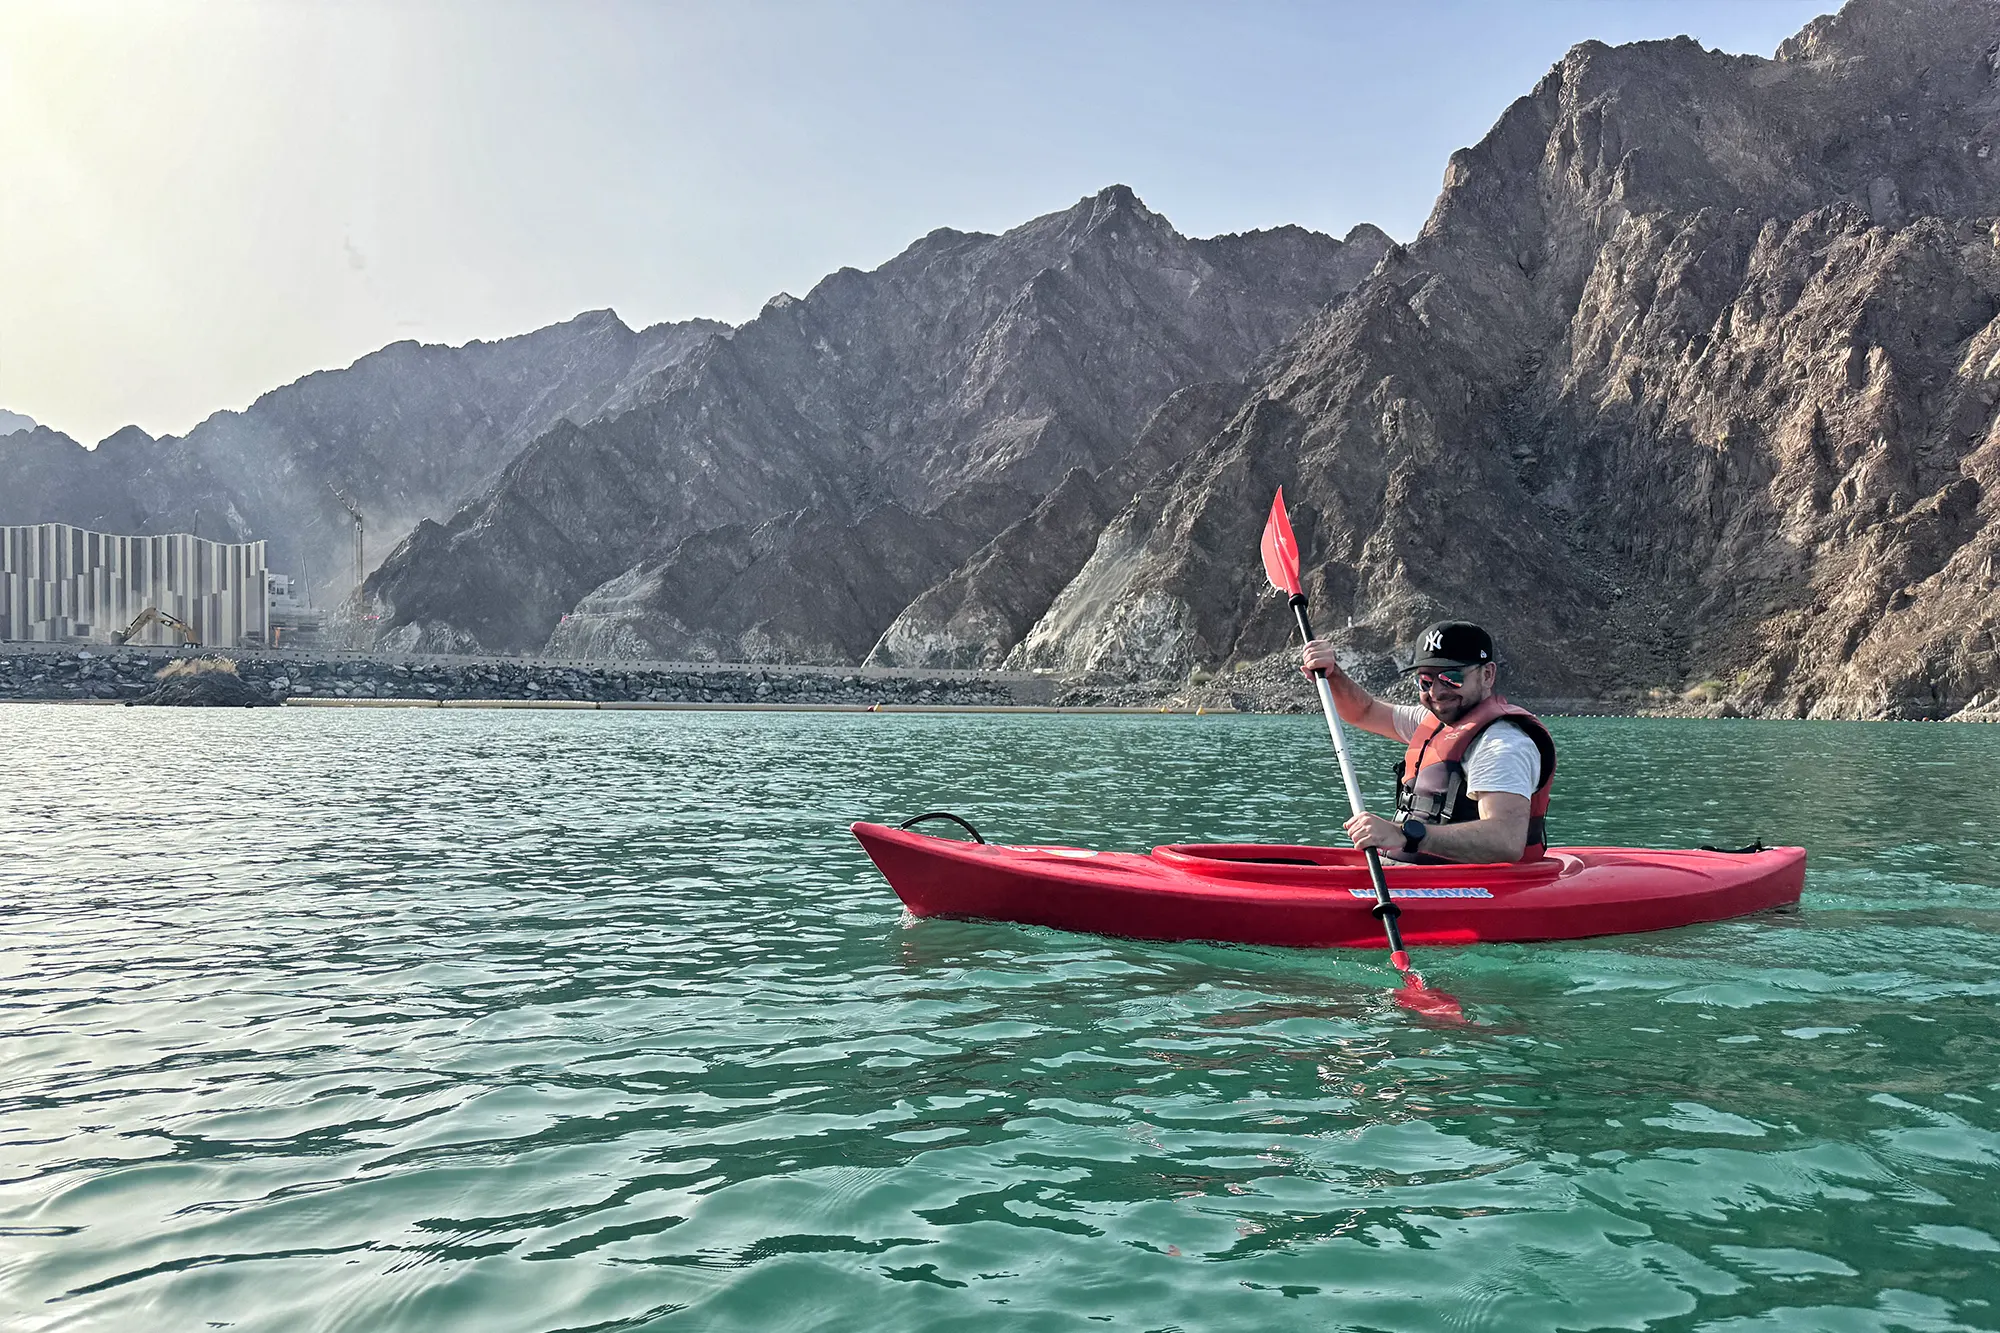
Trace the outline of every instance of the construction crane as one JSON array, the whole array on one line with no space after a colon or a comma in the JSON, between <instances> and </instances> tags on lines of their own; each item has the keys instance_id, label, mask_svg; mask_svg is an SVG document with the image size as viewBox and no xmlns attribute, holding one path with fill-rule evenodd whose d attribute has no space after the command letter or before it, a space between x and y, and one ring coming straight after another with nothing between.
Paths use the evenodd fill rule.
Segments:
<instances>
[{"instance_id":1,"label":"construction crane","mask_svg":"<svg viewBox=\"0 0 2000 1333\"><path fill-rule=\"evenodd\" d=\"M362 585L365 579L365 523L361 510L347 494L329 480L327 486L345 510L351 515L353 522L354 581L351 602L355 609L356 617L349 627L351 646L366 646L365 620L372 619L363 613Z\"/></svg>"},{"instance_id":2,"label":"construction crane","mask_svg":"<svg viewBox=\"0 0 2000 1333\"><path fill-rule=\"evenodd\" d=\"M112 632L112 642L119 645L127 644L146 625L157 623L171 630L178 630L182 636L182 646L191 647L200 646L200 641L195 631L180 619L155 607L148 607L137 616L125 630Z\"/></svg>"},{"instance_id":3,"label":"construction crane","mask_svg":"<svg viewBox=\"0 0 2000 1333\"><path fill-rule=\"evenodd\" d=\"M348 496L329 480L328 485L330 491L351 516L353 521L354 553L354 587L359 591L365 575L365 523L361 510Z\"/></svg>"}]
</instances>

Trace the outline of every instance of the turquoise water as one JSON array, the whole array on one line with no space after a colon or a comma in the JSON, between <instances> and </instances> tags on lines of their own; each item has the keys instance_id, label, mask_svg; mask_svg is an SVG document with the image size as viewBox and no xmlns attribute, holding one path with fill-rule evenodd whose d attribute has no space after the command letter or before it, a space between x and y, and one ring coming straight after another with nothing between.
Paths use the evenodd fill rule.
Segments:
<instances>
[{"instance_id":1,"label":"turquoise water","mask_svg":"<svg viewBox=\"0 0 2000 1333\"><path fill-rule=\"evenodd\" d=\"M1476 1025L1445 1028L1389 1002L1390 974L1377 954L1139 943L1003 925L909 920L843 830L847 820L954 808L996 837L1132 848L1173 839L1327 840L1343 813L1329 746L1316 719L338 711L165 712L16 705L0 711L0 1323L11 1329L503 1330L744 1329L2000 1329L1999 730L1967 726L1559 720L1558 843L1803 842L1812 858L1803 911L1638 938L1417 952L1429 979L1462 998ZM1386 746L1361 747L1377 800Z\"/></svg>"}]
</instances>

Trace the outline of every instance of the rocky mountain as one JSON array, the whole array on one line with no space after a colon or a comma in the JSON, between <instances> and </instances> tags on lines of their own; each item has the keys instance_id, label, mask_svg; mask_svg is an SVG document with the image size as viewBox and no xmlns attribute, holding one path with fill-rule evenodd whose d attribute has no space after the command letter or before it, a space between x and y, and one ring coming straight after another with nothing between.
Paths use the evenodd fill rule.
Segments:
<instances>
[{"instance_id":1,"label":"rocky mountain","mask_svg":"<svg viewBox=\"0 0 2000 1333\"><path fill-rule=\"evenodd\" d=\"M1391 244L1378 230L1360 227L1343 242L1294 227L1197 241L1183 236L1121 186L998 236L937 230L873 273L841 269L800 299L782 294L728 340L711 340L672 371L653 399L587 424L561 423L522 452L482 497L444 522L423 522L364 587L388 646L431 649L542 650L573 656L858 662L909 604L1047 499L1067 475L1115 471L1156 409L1183 387L1240 377L1307 316L1366 276Z\"/></svg>"},{"instance_id":2,"label":"rocky mountain","mask_svg":"<svg viewBox=\"0 0 2000 1333\"><path fill-rule=\"evenodd\" d=\"M7 481L0 489L0 526L57 521L112 531L139 531L129 481L142 465L137 453L155 443L143 431L131 426L109 437L95 449L85 449L61 432L39 425L0 437L0 473Z\"/></svg>"},{"instance_id":3,"label":"rocky mountain","mask_svg":"<svg viewBox=\"0 0 2000 1333\"><path fill-rule=\"evenodd\" d=\"M2000 698L2000 521L2000 5L1988 0L1856 0L1785 42L1773 59L1727 55L1687 40L1576 47L1475 146L1454 155L1426 227L1261 368L1225 426L1149 483L1097 533L1090 556L1009 655L1010 663L1160 680L1289 651L1286 609L1265 590L1255 550L1273 488L1285 486L1321 623L1378 679L1423 622L1451 613L1493 627L1518 694L1659 699L1692 694L1741 711L1804 716L1942 716ZM1004 617L1006 607L959 599L958 618Z\"/></svg>"},{"instance_id":4,"label":"rocky mountain","mask_svg":"<svg viewBox=\"0 0 2000 1333\"><path fill-rule=\"evenodd\" d=\"M945 579L926 589L899 614L869 651L868 664L959 669L1000 666L1008 650L1027 634L1092 555L1099 532L1145 483L1188 455L1219 430L1241 401L1244 386L1232 380L1190 386L1175 393L1154 412L1130 449L1100 471L1073 468L1030 514L1006 528Z\"/></svg>"},{"instance_id":5,"label":"rocky mountain","mask_svg":"<svg viewBox=\"0 0 2000 1333\"><path fill-rule=\"evenodd\" d=\"M1996 716L2000 690L2000 0L1854 0L1761 58L1706 50L1690 40L1576 47L1476 145L1452 156L1431 219L1407 247L1365 227L1339 241L1295 227L1194 241L1118 186L999 236L935 231L874 272L840 271L725 337L715 325L630 331L607 314L459 353L400 344L331 377L312 377L171 441L123 431L91 453L44 429L0 436L1 508L144 530L198 520L204 535L291 533L315 568L344 561L348 531L328 481L356 496L375 535L411 530L356 597L386 646L618 657L1041 668L1154 690L1292 686L1289 615L1264 586L1256 539L1274 487L1287 490L1318 618L1367 680L1393 681L1397 653L1427 620L1467 615L1497 631L1513 693L1791 716Z\"/></svg>"},{"instance_id":6,"label":"rocky mountain","mask_svg":"<svg viewBox=\"0 0 2000 1333\"><path fill-rule=\"evenodd\" d=\"M31 417L0 408L0 436L35 429L37 424Z\"/></svg>"},{"instance_id":7,"label":"rocky mountain","mask_svg":"<svg viewBox=\"0 0 2000 1333\"><path fill-rule=\"evenodd\" d=\"M246 410L218 412L181 437L154 438L130 426L89 450L45 427L0 438L0 468L11 481L0 493L0 524L60 521L120 532L192 531L217 540L266 539L272 568L308 575L318 601L335 601L354 585L352 523L339 495L344 493L362 511L370 557L386 552L423 517L445 514L489 484L520 449L561 421L587 421L644 400L683 357L728 327L708 320L630 330L610 311L597 311L518 337L453 347L397 342L343 369L317 373L261 396Z\"/></svg>"}]
</instances>

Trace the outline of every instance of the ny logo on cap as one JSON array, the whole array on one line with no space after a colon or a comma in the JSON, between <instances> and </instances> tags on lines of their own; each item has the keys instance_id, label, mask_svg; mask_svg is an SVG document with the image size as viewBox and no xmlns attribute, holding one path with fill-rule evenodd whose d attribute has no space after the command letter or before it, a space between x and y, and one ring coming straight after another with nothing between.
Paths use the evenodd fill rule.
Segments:
<instances>
[{"instance_id":1,"label":"ny logo on cap","mask_svg":"<svg viewBox=\"0 0 2000 1333\"><path fill-rule=\"evenodd\" d=\"M1443 635L1441 630L1434 630L1427 637L1424 643L1424 652L1433 653L1441 652L1443 647Z\"/></svg>"}]
</instances>

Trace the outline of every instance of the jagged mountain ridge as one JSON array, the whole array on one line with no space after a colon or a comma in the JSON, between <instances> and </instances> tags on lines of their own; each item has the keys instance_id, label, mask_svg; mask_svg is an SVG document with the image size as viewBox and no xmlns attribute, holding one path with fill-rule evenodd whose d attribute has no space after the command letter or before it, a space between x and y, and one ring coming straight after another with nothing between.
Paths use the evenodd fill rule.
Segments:
<instances>
[{"instance_id":1,"label":"jagged mountain ridge","mask_svg":"<svg viewBox=\"0 0 2000 1333\"><path fill-rule=\"evenodd\" d=\"M1309 592L1362 668L1378 675L1425 620L1467 614L1496 628L1517 689L1573 697L1710 680L1743 709L1792 715L1945 714L2000 692L1993 582L2000 324L1993 215L2000 212L2000 8L1986 0L1858 0L1787 41L1773 60L1708 52L1689 40L1576 48L1475 147L1455 155L1423 233L1305 331L1255 380L1232 423L1113 518L1084 568L1009 657L1013 663L1159 679L1284 650L1289 625L1251 558L1272 488L1284 484L1310 562Z\"/></svg>"},{"instance_id":2,"label":"jagged mountain ridge","mask_svg":"<svg viewBox=\"0 0 2000 1333\"><path fill-rule=\"evenodd\" d=\"M1238 406L1244 391L1240 382L1223 381L1190 386L1176 392L1154 413L1129 450L1099 473L1076 467L1028 515L1001 532L946 578L923 591L902 610L869 651L869 665L960 669L1000 667L1007 653L1032 628L1091 555L1100 530L1143 485L1214 435Z\"/></svg>"},{"instance_id":3,"label":"jagged mountain ridge","mask_svg":"<svg viewBox=\"0 0 2000 1333\"><path fill-rule=\"evenodd\" d=\"M1390 243L1370 227L1343 242L1295 227L1191 241L1120 185L998 236L937 230L871 274L843 268L802 298L776 297L755 320L687 360L656 400L582 428L560 426L521 454L486 495L444 523L423 523L366 586L388 644L409 648L549 651L567 655L857 662L906 603L1035 505L1073 468L1099 471L1122 457L1151 410L1184 385L1240 375L1307 315L1361 279ZM894 595L855 582L877 576Z\"/></svg>"},{"instance_id":4,"label":"jagged mountain ridge","mask_svg":"<svg viewBox=\"0 0 2000 1333\"><path fill-rule=\"evenodd\" d=\"M517 337L450 347L399 341L344 368L315 373L261 396L245 410L217 412L182 437L153 438L129 426L89 450L45 427L0 442L0 464L12 481L0 498L0 523L59 521L119 532L193 531L216 540L265 539L273 568L311 575L316 597L336 599L353 585L350 521L331 487L340 487L365 514L371 559L390 549L423 516L447 513L489 483L517 451L560 420L587 420L644 399L678 360L728 326L703 320L631 330L610 311L596 311Z\"/></svg>"}]
</instances>

